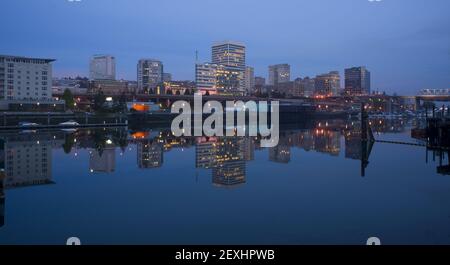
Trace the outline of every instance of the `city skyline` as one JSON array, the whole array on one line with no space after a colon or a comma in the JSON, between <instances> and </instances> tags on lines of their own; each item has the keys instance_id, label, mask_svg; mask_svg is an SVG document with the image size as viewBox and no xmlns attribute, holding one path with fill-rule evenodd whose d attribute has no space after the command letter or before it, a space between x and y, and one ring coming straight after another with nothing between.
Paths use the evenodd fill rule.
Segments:
<instances>
[{"instance_id":1,"label":"city skyline","mask_svg":"<svg viewBox=\"0 0 450 265\"><path fill-rule=\"evenodd\" d=\"M117 58L117 79L136 80L136 62L141 58L156 58L162 61L175 80L195 80L195 51L199 51L199 62L209 61L210 47L214 42L225 40L236 40L244 43L247 49L246 64L255 68L255 76L267 77L267 66L285 62L291 64L291 79L338 70L342 76L346 67L365 66L372 71L372 90L411 95L424 88L446 88L450 79L448 53L450 41L449 19L446 15L450 2L437 0L431 6L423 1L384 1L380 2L358 1L322 1L318 4L313 1L284 1L280 4L263 1L245 1L242 10L236 10L228 26L212 12L219 4L202 1L186 3L182 1L171 1L160 3L149 3L137 0L133 6L125 1L118 1L113 4L100 0L75 3L54 0L37 2L21 0L1 3L8 12L0 20L5 23L11 20L14 13L21 12L25 19L15 24L14 31L2 27L0 34L9 36L1 49L3 54L18 54L32 57L55 58L54 75L58 77L79 75L89 76L88 58L95 54L111 54ZM186 11L182 14L166 13L175 5ZM137 34L153 23L156 29L148 34ZM157 12L149 17L143 12L148 6ZM36 16L51 6L53 10L44 17ZM267 19L272 8L277 10L277 18ZM85 19L94 13L99 19L94 23ZM300 10L304 11L301 16L290 16ZM258 9L243 8L257 4ZM323 4L328 5L327 11L322 8ZM199 23L206 19L212 23ZM261 16L250 15L253 11ZM327 19L312 19L320 16ZM102 9L109 12L97 12Z\"/></svg>"}]
</instances>

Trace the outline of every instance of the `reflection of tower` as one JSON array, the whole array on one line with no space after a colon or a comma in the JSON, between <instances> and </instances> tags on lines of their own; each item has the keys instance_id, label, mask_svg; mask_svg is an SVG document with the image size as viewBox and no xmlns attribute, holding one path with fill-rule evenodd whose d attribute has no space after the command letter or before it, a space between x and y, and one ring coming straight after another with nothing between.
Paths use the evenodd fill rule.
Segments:
<instances>
[{"instance_id":1,"label":"reflection of tower","mask_svg":"<svg viewBox=\"0 0 450 265\"><path fill-rule=\"evenodd\" d=\"M234 137L229 137L218 138L214 137L209 139L203 138L198 138L196 146L196 168L212 168L212 180L215 185L224 186L230 186L245 183L246 169L245 159L253 160L253 149L251 153L248 149L253 146L249 139Z\"/></svg>"},{"instance_id":2,"label":"reflection of tower","mask_svg":"<svg viewBox=\"0 0 450 265\"><path fill-rule=\"evenodd\" d=\"M196 145L196 168L211 168L213 165L214 156L216 149L215 150L216 142L216 141L212 139L207 140L204 138L198 138Z\"/></svg>"},{"instance_id":3,"label":"reflection of tower","mask_svg":"<svg viewBox=\"0 0 450 265\"><path fill-rule=\"evenodd\" d=\"M283 163L289 163L290 161L290 147L287 145L280 144L275 147L269 148L269 160L274 162Z\"/></svg>"},{"instance_id":4,"label":"reflection of tower","mask_svg":"<svg viewBox=\"0 0 450 265\"><path fill-rule=\"evenodd\" d=\"M92 150L90 154L90 159L89 163L90 171L93 172L97 172L110 173L115 171L115 147L107 147L101 150Z\"/></svg>"},{"instance_id":5,"label":"reflection of tower","mask_svg":"<svg viewBox=\"0 0 450 265\"><path fill-rule=\"evenodd\" d=\"M213 183L219 186L232 186L240 184L245 183L246 170L246 166L245 161L238 160L236 161L231 161L225 162L217 166L212 169Z\"/></svg>"},{"instance_id":6,"label":"reflection of tower","mask_svg":"<svg viewBox=\"0 0 450 265\"><path fill-rule=\"evenodd\" d=\"M244 157L245 161L250 161L254 160L254 156L255 144L254 139L250 137L243 139L244 151Z\"/></svg>"},{"instance_id":7,"label":"reflection of tower","mask_svg":"<svg viewBox=\"0 0 450 265\"><path fill-rule=\"evenodd\" d=\"M161 143L149 141L141 141L137 143L137 162L139 168L154 168L161 167L163 163L163 146Z\"/></svg>"}]
</instances>

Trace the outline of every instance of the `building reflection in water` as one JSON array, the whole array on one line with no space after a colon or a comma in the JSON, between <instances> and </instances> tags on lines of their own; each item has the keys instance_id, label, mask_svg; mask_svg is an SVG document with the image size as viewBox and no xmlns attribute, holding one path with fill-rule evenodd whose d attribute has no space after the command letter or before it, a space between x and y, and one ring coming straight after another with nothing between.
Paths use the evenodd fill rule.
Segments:
<instances>
[{"instance_id":1,"label":"building reflection in water","mask_svg":"<svg viewBox=\"0 0 450 265\"><path fill-rule=\"evenodd\" d=\"M269 160L274 162L281 163L288 163L290 162L291 154L290 147L287 145L283 144L279 144L275 147L273 147L269 148Z\"/></svg>"},{"instance_id":2,"label":"building reflection in water","mask_svg":"<svg viewBox=\"0 0 450 265\"><path fill-rule=\"evenodd\" d=\"M138 167L142 169L157 168L162 166L163 162L163 157L164 153L163 144L153 140L140 140L136 142L137 150L137 161Z\"/></svg>"},{"instance_id":3,"label":"building reflection in water","mask_svg":"<svg viewBox=\"0 0 450 265\"><path fill-rule=\"evenodd\" d=\"M1 152L0 161L0 226L3 226L5 222L5 189L38 185L52 184L52 149L59 148L64 144L64 134L60 132L53 133L43 133L39 134L29 133L20 134L14 133L8 133L2 135L0 150Z\"/></svg>"},{"instance_id":4,"label":"building reflection in water","mask_svg":"<svg viewBox=\"0 0 450 265\"><path fill-rule=\"evenodd\" d=\"M116 147L111 144L101 149L91 149L90 151L90 155L89 164L90 172L97 173L111 173L115 171L116 155Z\"/></svg>"},{"instance_id":5,"label":"building reflection in water","mask_svg":"<svg viewBox=\"0 0 450 265\"><path fill-rule=\"evenodd\" d=\"M16 139L10 139L5 142L4 147L4 159L5 173L6 177L4 183L6 189L10 188L34 185L47 184L52 183L52 148L59 147L64 143L62 139L57 140L49 137L44 137L41 135L35 135L39 137L20 137Z\"/></svg>"},{"instance_id":6,"label":"building reflection in water","mask_svg":"<svg viewBox=\"0 0 450 265\"><path fill-rule=\"evenodd\" d=\"M245 183L246 179L246 161L254 160L254 145L253 138L231 137L198 137L196 144L196 167L199 168L212 169L212 181L214 185L229 187Z\"/></svg>"},{"instance_id":7,"label":"building reflection in water","mask_svg":"<svg viewBox=\"0 0 450 265\"><path fill-rule=\"evenodd\" d=\"M235 187L246 183L247 163L255 159L255 151L264 150L260 145L260 138L256 137L174 137L171 133L169 128L162 130L146 130L130 132L124 128L101 128L70 131L65 131L6 133L0 133L0 226L4 226L5 210L5 190L12 188L33 185L52 184L52 149L58 148L63 150L66 154L77 153L79 149L89 150L89 168L91 172L98 172L109 173L115 172L116 164L116 151L120 148L123 154L129 144L136 145L137 155L137 167L144 169L149 169L162 167L164 162L164 152L169 152L175 149L182 149L195 147L195 168L210 170L213 185L221 187ZM311 128L297 128L280 131L279 145L268 149L269 161L286 164L291 162L294 148L326 154L333 156L339 156L341 149L341 140L343 135L345 143L345 158L361 161L361 175L365 175L365 170L368 164L373 142L363 141L360 122L354 121L335 120L315 122ZM371 127L374 132L379 134L388 132L393 133L404 132L407 123L401 120L370 119ZM439 163L438 172L442 174L449 174L449 166ZM440 154L440 161L445 160L445 154Z\"/></svg>"}]
</instances>

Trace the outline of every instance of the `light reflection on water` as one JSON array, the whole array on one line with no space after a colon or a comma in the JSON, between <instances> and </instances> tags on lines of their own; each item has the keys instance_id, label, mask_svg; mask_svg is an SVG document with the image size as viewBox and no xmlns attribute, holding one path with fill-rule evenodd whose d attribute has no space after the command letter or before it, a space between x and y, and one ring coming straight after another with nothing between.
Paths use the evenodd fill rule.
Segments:
<instances>
[{"instance_id":1,"label":"light reflection on water","mask_svg":"<svg viewBox=\"0 0 450 265\"><path fill-rule=\"evenodd\" d=\"M434 156L423 147L377 143L369 145L361 141L360 124L356 121L331 120L313 122L306 126L290 126L281 130L279 146L272 148L260 148L258 137L173 137L168 129L121 128L68 131L52 131L1 133L2 198L0 205L0 244L63 244L69 236L79 236L85 244L330 244L364 244L368 237L377 236L386 244L450 244L450 179L448 175L437 174L437 167L448 162L448 154ZM375 138L413 142L421 142L410 137L410 128L416 126L417 121L389 120L371 120Z\"/></svg>"}]
</instances>

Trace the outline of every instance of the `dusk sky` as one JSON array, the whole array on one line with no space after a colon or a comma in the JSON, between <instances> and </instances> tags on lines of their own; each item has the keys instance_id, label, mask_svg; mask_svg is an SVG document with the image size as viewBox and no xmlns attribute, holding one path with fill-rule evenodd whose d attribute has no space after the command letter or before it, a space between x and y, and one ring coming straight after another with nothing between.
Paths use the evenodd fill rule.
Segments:
<instances>
[{"instance_id":1,"label":"dusk sky","mask_svg":"<svg viewBox=\"0 0 450 265\"><path fill-rule=\"evenodd\" d=\"M247 48L247 65L255 67L255 75L267 77L268 64L290 63L293 78L314 75L338 69L342 80L345 67L365 65L372 73L372 89L411 95L423 88L450 88L450 0L383 0L379 3L366 0L189 0L84 0L78 3L65 0L1 0L0 54L54 58L54 76L88 76L88 60L92 54L111 54L117 57L117 78L136 80L136 64L139 58L155 58L163 61L165 72L172 73L174 80L194 80L195 50L199 51L199 62L211 61L210 47L215 41L232 40L244 43Z\"/></svg>"}]
</instances>

